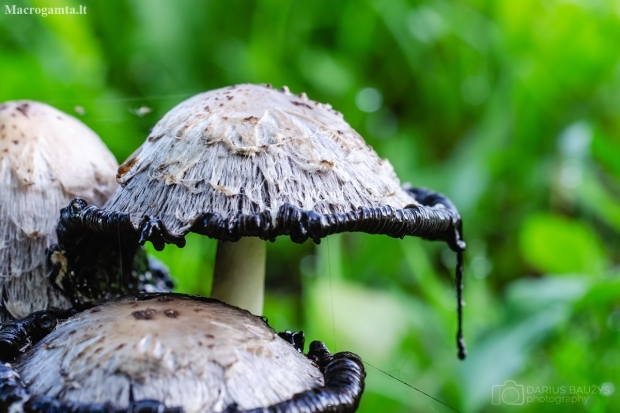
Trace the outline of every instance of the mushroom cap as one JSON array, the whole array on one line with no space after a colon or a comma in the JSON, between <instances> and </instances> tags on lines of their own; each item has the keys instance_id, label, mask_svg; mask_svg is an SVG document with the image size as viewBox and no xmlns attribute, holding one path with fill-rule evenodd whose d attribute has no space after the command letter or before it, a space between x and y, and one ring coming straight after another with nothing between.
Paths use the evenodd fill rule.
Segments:
<instances>
[{"instance_id":1,"label":"mushroom cap","mask_svg":"<svg viewBox=\"0 0 620 413\"><path fill-rule=\"evenodd\" d=\"M185 412L220 412L235 404L241 410L265 407L290 399L293 395L324 386L323 374L312 362L276 334L262 318L215 300L194 298L177 294L164 294L142 298L126 297L112 301L79 314L58 325L56 329L24 355L16 368L31 393L69 402L105 404L110 401L116 408L126 408L131 401L149 399L159 401L170 407L182 407Z\"/></svg>"},{"instance_id":2,"label":"mushroom cap","mask_svg":"<svg viewBox=\"0 0 620 413\"><path fill-rule=\"evenodd\" d=\"M281 207L288 204L305 211L313 211L320 214L346 213L362 207L373 208L388 206L398 209L417 204L415 198L402 189L390 163L380 158L331 106L308 100L305 94L293 95L285 88L275 90L268 86L244 84L206 92L195 96L174 107L156 124L146 142L118 169L117 181L121 184L104 208L108 211L129 212L136 228L145 215L160 220L172 235L183 235L204 213L216 214L224 220L231 220L240 215L253 215L269 211L275 216Z\"/></svg>"},{"instance_id":3,"label":"mushroom cap","mask_svg":"<svg viewBox=\"0 0 620 413\"><path fill-rule=\"evenodd\" d=\"M78 120L46 104L29 101L16 101L0 104L0 206L0 310L0 321L13 317L21 318L35 311L50 308L66 308L70 304L48 281L45 266L45 249L56 242L56 228L60 209L76 196L85 198L96 205L102 205L116 186L114 177L117 166L116 160L95 133Z\"/></svg>"}]
</instances>

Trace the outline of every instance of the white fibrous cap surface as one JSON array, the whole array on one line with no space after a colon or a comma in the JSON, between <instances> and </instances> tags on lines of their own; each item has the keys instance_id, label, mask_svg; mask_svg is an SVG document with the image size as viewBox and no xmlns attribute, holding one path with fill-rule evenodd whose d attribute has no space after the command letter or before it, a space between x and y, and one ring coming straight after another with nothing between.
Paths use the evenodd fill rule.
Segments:
<instances>
[{"instance_id":1,"label":"white fibrous cap surface","mask_svg":"<svg viewBox=\"0 0 620 413\"><path fill-rule=\"evenodd\" d=\"M398 209L417 202L401 188L390 162L380 158L331 106L309 100L304 94L292 95L286 88L275 90L265 86L243 84L199 94L177 105L157 123L146 142L119 168L117 180L121 184L106 206L108 210L130 212L136 227L144 215L161 219L172 233L179 233L203 213L216 213L227 219L246 214L274 211L287 203L302 209L323 213L344 213L363 207L391 206Z\"/></svg>"},{"instance_id":2,"label":"white fibrous cap surface","mask_svg":"<svg viewBox=\"0 0 620 413\"><path fill-rule=\"evenodd\" d=\"M102 404L108 402L119 408L125 408L131 400L157 400L171 407L183 407L185 412L220 412L233 403L241 410L264 407L290 399L295 394L323 386L323 376L319 369L257 317L244 310L217 302L199 301L188 297L168 295L137 302L133 297L123 298L77 315L64 322L23 357L17 369L32 394L45 395L67 401Z\"/></svg>"},{"instance_id":3,"label":"white fibrous cap surface","mask_svg":"<svg viewBox=\"0 0 620 413\"><path fill-rule=\"evenodd\" d=\"M0 309L0 321L10 316L17 318L23 317L36 310L67 307L68 303L48 281L45 266L45 249L56 242L56 227L60 214L60 209L66 206L72 198L79 196L96 205L102 205L116 186L114 178L117 165L114 157L95 133L78 120L46 104L30 101L16 101L0 104L0 238L0 292L4 313Z\"/></svg>"}]
</instances>

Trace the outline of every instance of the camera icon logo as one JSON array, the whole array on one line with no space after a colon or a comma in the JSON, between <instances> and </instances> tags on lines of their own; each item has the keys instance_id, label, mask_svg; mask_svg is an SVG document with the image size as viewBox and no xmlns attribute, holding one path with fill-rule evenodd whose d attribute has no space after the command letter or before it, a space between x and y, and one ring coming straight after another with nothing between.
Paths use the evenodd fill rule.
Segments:
<instances>
[{"instance_id":1,"label":"camera icon logo","mask_svg":"<svg viewBox=\"0 0 620 413\"><path fill-rule=\"evenodd\" d=\"M505 404L508 405L524 405L524 386L519 384L512 380L506 380L503 385L494 385L492 388L492 404L495 405Z\"/></svg>"}]
</instances>

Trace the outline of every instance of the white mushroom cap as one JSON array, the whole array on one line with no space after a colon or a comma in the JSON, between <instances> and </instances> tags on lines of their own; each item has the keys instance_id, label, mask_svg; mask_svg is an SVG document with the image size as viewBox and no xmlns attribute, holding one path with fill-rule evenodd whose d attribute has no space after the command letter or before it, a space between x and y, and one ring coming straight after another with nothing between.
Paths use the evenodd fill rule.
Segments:
<instances>
[{"instance_id":1,"label":"white mushroom cap","mask_svg":"<svg viewBox=\"0 0 620 413\"><path fill-rule=\"evenodd\" d=\"M350 212L360 207L371 208L390 206L398 210L417 203L413 197L402 189L390 163L380 158L331 106L308 100L305 94L293 95L285 88L279 91L266 86L244 84L199 94L181 103L169 112L157 123L146 142L119 168L118 181L121 185L106 206L107 211L130 212L136 228L144 215L160 219L172 234L184 233L202 213L215 213L225 219L268 211L275 213L285 204L322 214Z\"/></svg>"},{"instance_id":2,"label":"white mushroom cap","mask_svg":"<svg viewBox=\"0 0 620 413\"><path fill-rule=\"evenodd\" d=\"M221 412L235 402L240 410L264 407L290 399L295 394L323 386L324 378L320 370L290 344L283 340L260 318L240 309L209 299L198 300L187 296L166 294L158 297L135 301L132 296L116 300L77 315L60 324L55 330L22 357L17 369L31 394L48 396L61 401L102 404L109 402L120 408L126 408L130 400L156 399L169 407L183 407L185 412Z\"/></svg>"},{"instance_id":3,"label":"white mushroom cap","mask_svg":"<svg viewBox=\"0 0 620 413\"><path fill-rule=\"evenodd\" d=\"M115 187L114 177L117 164L114 157L95 133L78 120L46 104L29 101L14 101L0 105L0 243L0 321L9 316L16 318L23 317L37 310L68 307L68 303L47 280L45 264L45 249L56 242L56 227L61 209L74 197L79 196L96 205L102 205Z\"/></svg>"}]
</instances>

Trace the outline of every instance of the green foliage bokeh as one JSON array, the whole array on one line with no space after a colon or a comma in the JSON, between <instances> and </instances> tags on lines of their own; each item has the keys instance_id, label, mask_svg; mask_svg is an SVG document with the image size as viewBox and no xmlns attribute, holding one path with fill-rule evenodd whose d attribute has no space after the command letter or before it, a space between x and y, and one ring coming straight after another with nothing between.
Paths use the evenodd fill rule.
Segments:
<instances>
[{"instance_id":1,"label":"green foliage bokeh","mask_svg":"<svg viewBox=\"0 0 620 413\"><path fill-rule=\"evenodd\" d=\"M268 246L266 315L275 329L304 329L308 340L321 339L333 350L357 351L368 364L367 386L360 412L449 412L447 407L395 380L402 380L464 412L518 411L529 412L620 412L620 32L620 4L611 0L492 1L488 0L197 1L135 0L14 0L17 7L88 6L87 16L16 16L0 11L0 100L40 99L78 117L97 132L121 162L141 144L156 121L177 103L201 91L244 82L288 85L295 94L304 91L313 99L331 103L380 155L389 159L402 181L446 193L462 212L467 242L465 332L470 351L467 361L458 362L454 340L456 323L453 281L454 257L443 245L411 238L400 240L361 234L333 235L317 247L281 239ZM215 242L191 235L184 250L169 248L156 255L168 264L182 292L209 294ZM492 389L509 379L527 387L523 406L493 405ZM588 397L587 402L527 400L543 387L565 389L566 395ZM603 385L605 395L583 393Z\"/></svg>"}]
</instances>

